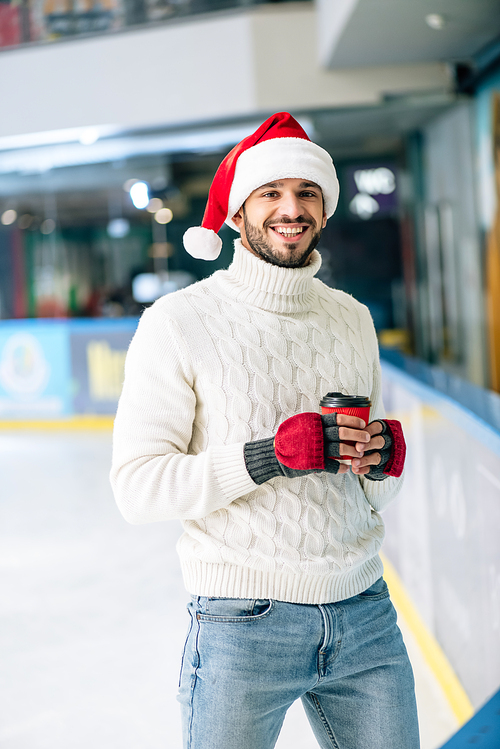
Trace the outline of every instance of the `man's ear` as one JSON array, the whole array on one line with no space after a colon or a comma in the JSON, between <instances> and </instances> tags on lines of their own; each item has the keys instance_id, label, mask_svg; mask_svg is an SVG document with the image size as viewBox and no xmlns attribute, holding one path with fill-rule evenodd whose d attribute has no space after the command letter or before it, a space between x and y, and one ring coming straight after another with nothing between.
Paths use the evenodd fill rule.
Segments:
<instances>
[{"instance_id":1,"label":"man's ear","mask_svg":"<svg viewBox=\"0 0 500 749\"><path fill-rule=\"evenodd\" d=\"M232 218L232 220L237 227L240 228L243 223L243 215L241 207Z\"/></svg>"},{"instance_id":2,"label":"man's ear","mask_svg":"<svg viewBox=\"0 0 500 749\"><path fill-rule=\"evenodd\" d=\"M323 215L322 229L324 229L326 225L327 221L327 216L325 211L324 210Z\"/></svg>"}]
</instances>

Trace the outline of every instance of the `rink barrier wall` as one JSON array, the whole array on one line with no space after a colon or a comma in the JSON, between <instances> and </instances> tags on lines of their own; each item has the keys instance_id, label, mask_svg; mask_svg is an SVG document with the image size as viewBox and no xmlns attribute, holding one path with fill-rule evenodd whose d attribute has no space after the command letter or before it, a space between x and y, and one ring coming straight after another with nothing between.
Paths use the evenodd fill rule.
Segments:
<instances>
[{"instance_id":1,"label":"rink barrier wall","mask_svg":"<svg viewBox=\"0 0 500 749\"><path fill-rule=\"evenodd\" d=\"M459 726L467 722L474 714L474 710L469 698L438 642L426 626L406 590L397 572L385 555L381 555L384 567L384 578L389 588L391 597L398 614L398 618L402 618L413 636L426 663L433 674L449 704Z\"/></svg>"},{"instance_id":2,"label":"rink barrier wall","mask_svg":"<svg viewBox=\"0 0 500 749\"><path fill-rule=\"evenodd\" d=\"M4 420L0 420L0 430L9 431L29 430L50 431L112 431L114 423L114 417L110 416L86 416L84 415L65 418L38 420L32 419Z\"/></svg>"},{"instance_id":3,"label":"rink barrier wall","mask_svg":"<svg viewBox=\"0 0 500 749\"><path fill-rule=\"evenodd\" d=\"M500 684L500 546L497 539L500 522L500 396L464 381L437 368L398 353L382 350L383 398L387 413L402 422L408 448L404 483L398 499L383 513L386 529L384 552L413 608L409 624L457 716L467 714L467 698L475 711L496 692ZM437 643L456 678L443 677L447 669L434 656L432 642ZM460 698L457 683L465 691Z\"/></svg>"},{"instance_id":4,"label":"rink barrier wall","mask_svg":"<svg viewBox=\"0 0 500 749\"><path fill-rule=\"evenodd\" d=\"M137 327L138 317L116 319L68 319L6 320L0 321L0 420L7 421L69 420L73 417L114 417L123 382L125 357L131 339Z\"/></svg>"}]
</instances>

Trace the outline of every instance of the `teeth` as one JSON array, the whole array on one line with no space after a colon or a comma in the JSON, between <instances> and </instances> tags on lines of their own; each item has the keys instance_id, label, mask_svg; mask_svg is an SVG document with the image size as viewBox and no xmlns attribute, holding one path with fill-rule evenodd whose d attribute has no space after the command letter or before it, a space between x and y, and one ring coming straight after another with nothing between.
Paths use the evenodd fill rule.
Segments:
<instances>
[{"instance_id":1,"label":"teeth","mask_svg":"<svg viewBox=\"0 0 500 749\"><path fill-rule=\"evenodd\" d=\"M287 236L291 236L296 235L303 232L303 227L297 228L287 228L279 227L274 230L281 234Z\"/></svg>"}]
</instances>

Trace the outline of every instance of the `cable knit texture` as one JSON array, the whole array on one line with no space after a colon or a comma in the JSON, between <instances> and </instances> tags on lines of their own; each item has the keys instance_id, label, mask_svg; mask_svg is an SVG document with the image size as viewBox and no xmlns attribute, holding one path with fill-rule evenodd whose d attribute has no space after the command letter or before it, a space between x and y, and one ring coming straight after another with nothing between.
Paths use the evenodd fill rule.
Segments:
<instances>
[{"instance_id":1,"label":"cable knit texture","mask_svg":"<svg viewBox=\"0 0 500 749\"><path fill-rule=\"evenodd\" d=\"M314 277L322 260L315 250L307 267L299 269L280 268L264 262L247 251L237 239L234 259L229 269L161 299L144 312L127 355L124 385L115 422L111 479L117 503L126 519L134 523L180 519L185 530L177 544L186 588L196 595L249 598L268 598L299 603L325 603L344 599L366 590L383 572L378 554L385 532L379 513L397 493L402 479L391 477L381 482L370 482L349 472L335 475L323 471L293 478L277 477L258 486L245 468L244 444L273 437L284 420L301 412L319 412L319 399L330 390L371 397L371 419L383 418L377 341L369 310L344 292L330 289Z\"/></svg>"}]
</instances>

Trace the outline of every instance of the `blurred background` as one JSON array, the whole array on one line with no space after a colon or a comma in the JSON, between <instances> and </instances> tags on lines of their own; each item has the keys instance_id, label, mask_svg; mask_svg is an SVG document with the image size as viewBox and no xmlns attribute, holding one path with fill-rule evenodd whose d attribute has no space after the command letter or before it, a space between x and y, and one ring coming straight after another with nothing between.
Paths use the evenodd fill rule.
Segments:
<instances>
[{"instance_id":1,"label":"blurred background","mask_svg":"<svg viewBox=\"0 0 500 749\"><path fill-rule=\"evenodd\" d=\"M75 0L0 0L0 469L3 480L0 534L6 665L0 680L9 709L0 723L0 745L8 749L89 745L151 748L180 746L175 699L177 659L184 635L184 596L174 551L177 525L129 529L115 510L108 485L112 419L122 385L124 356L142 310L163 294L182 288L231 263L234 231L222 228L223 252L213 264L191 258L181 246L184 230L201 222L210 181L225 154L273 112L288 110L335 160L341 187L340 205L321 236L321 280L354 295L371 309L381 348L386 409L403 422L410 447L405 489L387 515L386 563L418 675L424 749L436 749L500 688L500 212L500 1L494 0ZM299 713L280 742L291 747L316 747Z\"/></svg>"}]
</instances>

